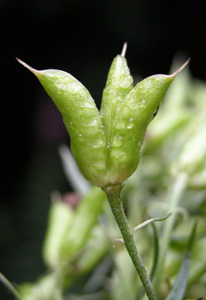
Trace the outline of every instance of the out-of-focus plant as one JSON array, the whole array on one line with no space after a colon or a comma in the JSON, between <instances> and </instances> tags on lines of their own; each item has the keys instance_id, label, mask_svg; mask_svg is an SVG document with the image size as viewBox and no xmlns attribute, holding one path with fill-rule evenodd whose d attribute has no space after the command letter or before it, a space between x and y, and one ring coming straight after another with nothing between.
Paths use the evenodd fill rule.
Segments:
<instances>
[{"instance_id":1,"label":"out-of-focus plant","mask_svg":"<svg viewBox=\"0 0 206 300\"><path fill-rule=\"evenodd\" d=\"M47 233L43 247L43 257L49 271L32 284L20 284L17 297L27 300L98 299L130 300L151 299L181 300L186 299L199 299L206 294L206 258L204 252L206 240L206 190L206 136L205 107L206 90L205 85L193 79L187 70L183 70L172 84L159 109L160 100L178 72L173 72L171 76L157 75L145 79L132 88L132 80L125 57L125 46L122 53L114 59L108 77L101 108L99 113L89 93L77 80L67 73L56 70L37 71L27 66L38 78L61 112L66 126L70 134L72 151L84 176L93 184L102 188L103 192L98 188L88 185L80 173L66 146L59 148L65 172L75 190L82 198L75 209L63 202L59 194L54 194L50 209ZM142 157L139 164L140 151L146 131L146 135L142 151ZM158 115L147 129L149 123L158 111ZM125 247L131 256L135 269L129 259ZM124 189L122 184L130 176ZM119 226L114 222L112 211ZM135 267L140 276L136 276ZM75 285L79 287L75 294ZM106 199L106 194L109 201L110 208ZM127 216L124 215L123 206Z\"/></svg>"}]
</instances>

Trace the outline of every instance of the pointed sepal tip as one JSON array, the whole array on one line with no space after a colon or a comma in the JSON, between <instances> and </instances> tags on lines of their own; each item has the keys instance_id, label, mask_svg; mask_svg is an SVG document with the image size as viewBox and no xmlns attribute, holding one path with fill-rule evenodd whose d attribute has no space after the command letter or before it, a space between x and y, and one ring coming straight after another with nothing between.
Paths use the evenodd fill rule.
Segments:
<instances>
[{"instance_id":1,"label":"pointed sepal tip","mask_svg":"<svg viewBox=\"0 0 206 300\"><path fill-rule=\"evenodd\" d=\"M38 76L36 75L40 72L39 71L33 68L23 61L21 59L17 58L15 59L22 65L29 70L35 75Z\"/></svg>"},{"instance_id":2,"label":"pointed sepal tip","mask_svg":"<svg viewBox=\"0 0 206 300\"><path fill-rule=\"evenodd\" d=\"M125 57L126 52L127 48L127 42L125 42L123 46L122 52L121 53L121 57Z\"/></svg>"},{"instance_id":3,"label":"pointed sepal tip","mask_svg":"<svg viewBox=\"0 0 206 300\"><path fill-rule=\"evenodd\" d=\"M172 74L170 76L174 78L189 64L190 60L190 58L188 58L186 62L177 70Z\"/></svg>"}]
</instances>

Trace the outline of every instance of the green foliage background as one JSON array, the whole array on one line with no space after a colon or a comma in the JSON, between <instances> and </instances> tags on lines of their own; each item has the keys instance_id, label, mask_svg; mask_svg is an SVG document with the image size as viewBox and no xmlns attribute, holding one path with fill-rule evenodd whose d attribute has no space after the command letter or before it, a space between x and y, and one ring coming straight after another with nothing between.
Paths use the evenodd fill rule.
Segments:
<instances>
[{"instance_id":1,"label":"green foliage background","mask_svg":"<svg viewBox=\"0 0 206 300\"><path fill-rule=\"evenodd\" d=\"M89 89L99 105L103 88L105 84L108 68L113 58L121 49L124 42L128 42L127 58L133 74L138 79L156 73L168 73L174 56L180 54L186 58L191 57L190 69L194 78L205 80L205 42L204 38L205 26L204 10L200 3L189 2L174 3L169 6L165 1L105 1L45 1L0 1L1 64L2 77L1 86L1 117L0 122L2 144L0 157L2 174L1 183L0 218L0 269L12 282L34 281L45 269L41 256L41 247L45 232L47 214L50 202L50 195L52 190L58 190L63 194L71 190L62 168L57 149L58 145L64 142L69 143L69 139L58 113L51 102L43 92L34 78L29 77L27 73L19 67L15 60L16 55L38 68L54 67L68 71L79 79ZM0 286L0 295L3 300L12 299L5 289Z\"/></svg>"}]
</instances>

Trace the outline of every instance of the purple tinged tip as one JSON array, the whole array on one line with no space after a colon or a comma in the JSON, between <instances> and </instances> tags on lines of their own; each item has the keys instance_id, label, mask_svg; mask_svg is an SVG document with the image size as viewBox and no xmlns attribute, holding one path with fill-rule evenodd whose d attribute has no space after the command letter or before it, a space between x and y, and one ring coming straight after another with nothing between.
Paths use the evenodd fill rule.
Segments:
<instances>
[{"instance_id":1,"label":"purple tinged tip","mask_svg":"<svg viewBox=\"0 0 206 300\"><path fill-rule=\"evenodd\" d=\"M169 75L173 78L174 78L188 65L190 61L190 58L188 58L188 60L176 71L171 75Z\"/></svg>"},{"instance_id":2,"label":"purple tinged tip","mask_svg":"<svg viewBox=\"0 0 206 300\"><path fill-rule=\"evenodd\" d=\"M20 59L18 58L15 59L26 68L32 72L33 74L37 76L37 75L39 72L39 71L31 67Z\"/></svg>"}]
</instances>

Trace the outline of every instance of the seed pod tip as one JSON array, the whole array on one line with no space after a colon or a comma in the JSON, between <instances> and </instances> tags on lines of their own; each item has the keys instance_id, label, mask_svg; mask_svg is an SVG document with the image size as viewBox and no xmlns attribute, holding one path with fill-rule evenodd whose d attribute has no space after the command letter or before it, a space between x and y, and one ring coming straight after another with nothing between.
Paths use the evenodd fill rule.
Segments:
<instances>
[{"instance_id":1,"label":"seed pod tip","mask_svg":"<svg viewBox=\"0 0 206 300\"><path fill-rule=\"evenodd\" d=\"M190 62L190 58L188 58L186 62L176 71L170 76L172 77L176 77L176 75L180 73L189 63Z\"/></svg>"},{"instance_id":2,"label":"seed pod tip","mask_svg":"<svg viewBox=\"0 0 206 300\"><path fill-rule=\"evenodd\" d=\"M22 59L16 58L16 60L26 68L31 71L34 75L37 75L38 71L35 69L31 67L26 63L21 60Z\"/></svg>"},{"instance_id":3,"label":"seed pod tip","mask_svg":"<svg viewBox=\"0 0 206 300\"><path fill-rule=\"evenodd\" d=\"M125 42L123 46L123 48L121 54L122 57L125 57L126 52L127 48L127 42Z\"/></svg>"}]
</instances>

